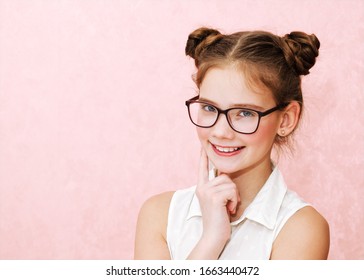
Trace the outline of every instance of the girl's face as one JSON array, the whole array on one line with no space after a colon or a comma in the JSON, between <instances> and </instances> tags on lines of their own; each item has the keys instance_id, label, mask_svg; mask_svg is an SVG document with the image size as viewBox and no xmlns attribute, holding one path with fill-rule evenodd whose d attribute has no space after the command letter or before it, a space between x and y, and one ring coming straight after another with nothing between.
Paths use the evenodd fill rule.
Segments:
<instances>
[{"instance_id":1,"label":"girl's face","mask_svg":"<svg viewBox=\"0 0 364 280\"><path fill-rule=\"evenodd\" d=\"M270 166L270 157L271 151L281 120L281 115L280 111L276 111L261 118L259 126L256 132L252 134L242 134L234 131L229 125L225 116L222 113L213 127L209 128L203 128L197 127L197 133L203 148L205 149L210 160L221 173L231 174L243 171L247 171L257 166ZM206 74L200 86L199 99L223 110L234 107L240 107L252 109L263 112L276 106L277 105L274 100L271 93L266 90L255 92L247 87L243 73L232 66L227 66L223 68L211 68ZM232 148L240 148L236 151L232 151Z\"/></svg>"}]
</instances>

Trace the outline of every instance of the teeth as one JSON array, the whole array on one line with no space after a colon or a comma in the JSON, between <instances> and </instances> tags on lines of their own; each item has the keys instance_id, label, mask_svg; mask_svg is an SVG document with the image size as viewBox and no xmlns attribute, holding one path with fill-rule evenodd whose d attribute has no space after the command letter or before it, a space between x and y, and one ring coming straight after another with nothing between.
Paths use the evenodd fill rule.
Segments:
<instances>
[{"instance_id":1,"label":"teeth","mask_svg":"<svg viewBox=\"0 0 364 280\"><path fill-rule=\"evenodd\" d=\"M236 151L240 148L236 147L238 148L226 148L215 146L218 151L227 153Z\"/></svg>"}]
</instances>

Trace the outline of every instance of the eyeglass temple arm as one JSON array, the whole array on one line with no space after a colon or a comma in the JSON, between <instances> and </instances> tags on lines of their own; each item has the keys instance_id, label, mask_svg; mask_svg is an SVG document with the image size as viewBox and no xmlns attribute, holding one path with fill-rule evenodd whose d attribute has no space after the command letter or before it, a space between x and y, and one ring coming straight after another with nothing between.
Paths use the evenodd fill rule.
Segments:
<instances>
[{"instance_id":1,"label":"eyeglass temple arm","mask_svg":"<svg viewBox=\"0 0 364 280\"><path fill-rule=\"evenodd\" d=\"M185 104L187 105L192 101L198 100L199 96L199 95L196 96L186 101Z\"/></svg>"}]
</instances>

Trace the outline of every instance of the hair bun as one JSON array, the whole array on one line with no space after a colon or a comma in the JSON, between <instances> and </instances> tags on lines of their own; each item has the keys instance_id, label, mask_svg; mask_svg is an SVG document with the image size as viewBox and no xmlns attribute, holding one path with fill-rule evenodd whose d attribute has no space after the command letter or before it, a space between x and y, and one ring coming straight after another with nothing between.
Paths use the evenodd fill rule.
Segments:
<instances>
[{"instance_id":1,"label":"hair bun","mask_svg":"<svg viewBox=\"0 0 364 280\"><path fill-rule=\"evenodd\" d=\"M320 43L317 37L313 34L309 35L303 32L291 32L290 34L286 34L282 39L283 39L282 49L286 60L289 65L295 70L298 75L305 75L309 74L309 70L312 68L316 61L316 57L318 56L319 52Z\"/></svg>"},{"instance_id":2,"label":"hair bun","mask_svg":"<svg viewBox=\"0 0 364 280\"><path fill-rule=\"evenodd\" d=\"M197 29L190 34L187 41L185 49L185 54L195 59L195 62L197 66L198 64L198 58L203 50L217 41L222 38L222 34L217 30L204 27L200 27L202 28Z\"/></svg>"}]
</instances>

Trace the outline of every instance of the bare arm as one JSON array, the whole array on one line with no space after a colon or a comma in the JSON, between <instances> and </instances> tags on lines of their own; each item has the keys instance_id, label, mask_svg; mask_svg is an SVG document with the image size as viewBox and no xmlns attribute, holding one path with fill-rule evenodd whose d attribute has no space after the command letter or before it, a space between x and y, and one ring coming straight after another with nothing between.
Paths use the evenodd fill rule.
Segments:
<instances>
[{"instance_id":1,"label":"bare arm","mask_svg":"<svg viewBox=\"0 0 364 280\"><path fill-rule=\"evenodd\" d=\"M327 259L328 256L330 239L329 232L329 226L325 219L312 207L304 207L295 213L287 222L278 235L273 245L271 259L289 259L312 260Z\"/></svg>"},{"instance_id":2,"label":"bare arm","mask_svg":"<svg viewBox=\"0 0 364 280\"><path fill-rule=\"evenodd\" d=\"M155 196L147 200L142 207L139 214L136 231L134 255L134 259L170 259L170 255L166 240L166 231L168 219L168 212L171 199L173 195L173 192L167 192Z\"/></svg>"}]
</instances>

